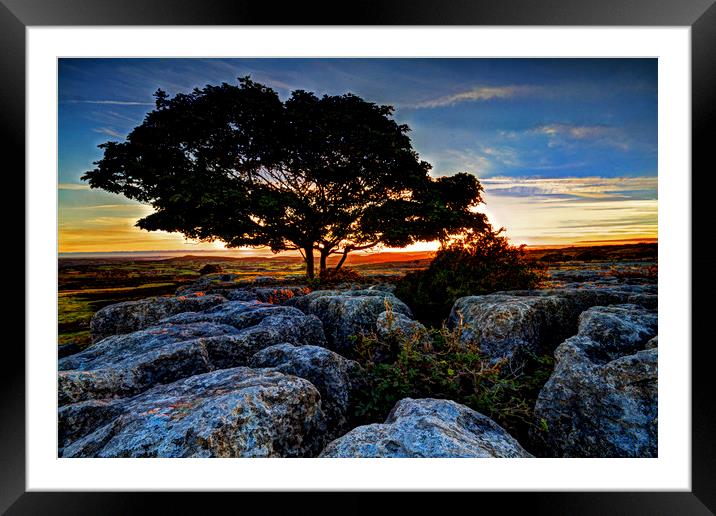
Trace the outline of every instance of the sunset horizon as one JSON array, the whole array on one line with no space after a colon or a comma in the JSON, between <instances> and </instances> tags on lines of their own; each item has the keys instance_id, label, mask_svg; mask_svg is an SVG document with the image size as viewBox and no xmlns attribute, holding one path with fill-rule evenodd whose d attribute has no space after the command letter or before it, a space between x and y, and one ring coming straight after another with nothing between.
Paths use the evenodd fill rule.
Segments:
<instances>
[{"instance_id":1,"label":"sunset horizon","mask_svg":"<svg viewBox=\"0 0 716 516\"><path fill-rule=\"evenodd\" d=\"M236 77L248 75L274 89L284 99L297 89L332 95L352 92L374 103L395 106L394 119L409 126L411 142L420 159L432 164L430 175L437 178L464 171L476 176L484 189L484 203L477 207L495 228L503 227L511 244L531 247L585 245L591 242L626 242L658 239L657 206L656 61L645 59L101 59L60 59L59 68L58 253L82 252L209 251L223 248L222 244L188 241L180 233L148 232L134 226L138 220L154 212L152 207L120 195L92 188L80 179L102 155L98 145L106 141L121 141L155 107L153 93L160 88L172 96L207 84L236 83ZM436 250L436 242L417 242L405 250Z\"/></svg>"}]
</instances>

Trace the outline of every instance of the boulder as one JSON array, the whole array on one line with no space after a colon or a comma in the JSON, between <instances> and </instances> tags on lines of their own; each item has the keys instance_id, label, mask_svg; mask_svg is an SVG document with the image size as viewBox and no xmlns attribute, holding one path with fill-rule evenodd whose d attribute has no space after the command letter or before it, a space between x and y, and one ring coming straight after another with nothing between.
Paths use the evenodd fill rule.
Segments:
<instances>
[{"instance_id":1,"label":"boulder","mask_svg":"<svg viewBox=\"0 0 716 516\"><path fill-rule=\"evenodd\" d=\"M254 284L259 285L270 285L282 283L280 279L273 276L257 276L252 279Z\"/></svg>"},{"instance_id":2,"label":"boulder","mask_svg":"<svg viewBox=\"0 0 716 516\"><path fill-rule=\"evenodd\" d=\"M323 436L325 423L319 391L308 381L276 372L238 367L197 375L169 384L157 386L135 397L105 402L90 401L60 408L60 457L309 457L318 453L325 442Z\"/></svg>"},{"instance_id":3,"label":"boulder","mask_svg":"<svg viewBox=\"0 0 716 516\"><path fill-rule=\"evenodd\" d=\"M299 347L289 344L279 344L265 348L254 355L249 362L250 366L256 368L268 368L275 371L300 377L309 381L317 388L321 395L321 402L323 411L326 416L328 438L332 438L344 432L346 424L354 386L354 381L360 369L357 363L346 359L334 352L322 347L308 345Z\"/></svg>"},{"instance_id":4,"label":"boulder","mask_svg":"<svg viewBox=\"0 0 716 516\"><path fill-rule=\"evenodd\" d=\"M472 296L460 298L456 301L449 316L448 323L452 328L461 328L460 341L466 346L475 346L487 357L494 361L505 359L514 362L526 359L529 355L550 351L550 345L554 342L552 349L569 334L572 321L572 313L569 301L559 296L518 296L498 294L479 296Z\"/></svg>"},{"instance_id":5,"label":"boulder","mask_svg":"<svg viewBox=\"0 0 716 516\"><path fill-rule=\"evenodd\" d=\"M309 287L303 286L277 286L275 287L256 287L220 289L216 291L231 301L256 301L274 304L282 304L286 301L296 296L301 296L305 295L311 291Z\"/></svg>"},{"instance_id":6,"label":"boulder","mask_svg":"<svg viewBox=\"0 0 716 516\"><path fill-rule=\"evenodd\" d=\"M425 326L421 323L412 319L401 313L384 311L377 316L376 323L376 329L377 335L380 341L389 343L394 340L401 342L408 341L414 343L421 343L429 340L429 333Z\"/></svg>"},{"instance_id":7,"label":"boulder","mask_svg":"<svg viewBox=\"0 0 716 516\"><path fill-rule=\"evenodd\" d=\"M305 295L311 291L309 287L305 286L243 286L245 283L225 282L211 282L207 284L197 283L183 287L181 292L185 294L193 292L201 291L207 294L211 294L220 295L231 301L256 301L275 304L282 304L287 300L297 296Z\"/></svg>"},{"instance_id":8,"label":"boulder","mask_svg":"<svg viewBox=\"0 0 716 516\"><path fill-rule=\"evenodd\" d=\"M175 314L183 312L202 310L227 301L222 296L197 294L174 297L156 297L133 301L124 302L107 306L97 311L91 319L90 326L92 341L96 342L108 336L128 333L146 328L153 325L160 320Z\"/></svg>"},{"instance_id":9,"label":"boulder","mask_svg":"<svg viewBox=\"0 0 716 516\"><path fill-rule=\"evenodd\" d=\"M402 314L409 317L413 315L410 310L405 304L392 294L377 290L357 290L344 292L336 291L317 291L301 297L291 299L285 304L297 307L306 313L317 316L322 322L329 348L346 356L351 356L353 347L352 336L374 333L379 315L389 309L396 313Z\"/></svg>"},{"instance_id":10,"label":"boulder","mask_svg":"<svg viewBox=\"0 0 716 516\"><path fill-rule=\"evenodd\" d=\"M310 306L317 298L328 296L341 295L342 291L335 290L319 290L311 292L303 296L293 298L286 301L284 305L294 307L305 313L309 313ZM347 292L343 292L344 296Z\"/></svg>"},{"instance_id":11,"label":"boulder","mask_svg":"<svg viewBox=\"0 0 716 516\"><path fill-rule=\"evenodd\" d=\"M281 343L325 345L325 340L320 323L315 317L303 315L296 311L300 315L280 313L276 315L266 315L255 324L241 328L214 322L198 321L181 324L167 322L140 332L107 338L81 353L60 360L58 382L60 405L86 400L132 396L157 384L169 383L185 377L218 369L245 365L254 354L264 348Z\"/></svg>"},{"instance_id":12,"label":"boulder","mask_svg":"<svg viewBox=\"0 0 716 516\"><path fill-rule=\"evenodd\" d=\"M459 298L454 305L447 323L452 327L463 326L462 340L463 344L478 346L485 355L495 361L504 358L512 362L522 361L527 356L537 353L551 353L564 339L577 333L580 313L594 306L604 306L635 301L641 306L648 308L654 307L656 303L655 285L619 285L618 287L600 288L568 288L498 292L494 294Z\"/></svg>"},{"instance_id":13,"label":"boulder","mask_svg":"<svg viewBox=\"0 0 716 516\"><path fill-rule=\"evenodd\" d=\"M281 306L253 301L230 301L200 312L188 312L176 315L162 320L160 324L185 324L201 322L210 322L230 325L236 328L241 329L258 324L268 316L283 316L302 320L296 325L300 328L312 329L314 334L308 338L314 344L321 345L324 340L323 332L320 322L316 317L307 316L297 308Z\"/></svg>"},{"instance_id":14,"label":"boulder","mask_svg":"<svg viewBox=\"0 0 716 516\"><path fill-rule=\"evenodd\" d=\"M599 346L592 351L592 360L604 356L605 360L612 360L645 348L647 342L658 333L658 317L655 311L649 310L636 305L625 304L602 307L593 307L583 312L579 317L578 335L586 337Z\"/></svg>"},{"instance_id":15,"label":"boulder","mask_svg":"<svg viewBox=\"0 0 716 516\"><path fill-rule=\"evenodd\" d=\"M245 280L245 276L233 273L210 273L202 276L188 285L183 285L176 289L176 296L183 295L188 296L198 292L209 293L215 293L223 296L223 291L243 287L251 285Z\"/></svg>"},{"instance_id":16,"label":"boulder","mask_svg":"<svg viewBox=\"0 0 716 516\"><path fill-rule=\"evenodd\" d=\"M275 287L255 287L250 289L258 301L275 304L281 304L290 299L296 296L302 296L311 292L310 288L305 286L279 286Z\"/></svg>"},{"instance_id":17,"label":"boulder","mask_svg":"<svg viewBox=\"0 0 716 516\"><path fill-rule=\"evenodd\" d=\"M397 289L397 285L390 283L381 283L369 286L366 290L370 291L375 290L390 293L395 293Z\"/></svg>"},{"instance_id":18,"label":"boulder","mask_svg":"<svg viewBox=\"0 0 716 516\"><path fill-rule=\"evenodd\" d=\"M645 303L645 308L650 308L655 299L658 292L658 286L654 284L629 285L625 284L613 284L608 282L585 285L579 283L565 286L561 288L554 288L498 292L495 294L501 294L517 296L559 296L569 301L570 307L576 318L581 312L593 306L605 306L613 304L633 303L638 304Z\"/></svg>"},{"instance_id":19,"label":"boulder","mask_svg":"<svg viewBox=\"0 0 716 516\"><path fill-rule=\"evenodd\" d=\"M79 353L58 360L58 370L63 371L78 369L88 370L107 363L160 348L165 345L201 338L237 334L238 330L232 326L208 322L198 322L191 324L164 324L127 334L110 336L90 346Z\"/></svg>"},{"instance_id":20,"label":"boulder","mask_svg":"<svg viewBox=\"0 0 716 516\"><path fill-rule=\"evenodd\" d=\"M352 458L456 458L460 457L483 458L499 458L532 457L506 431L489 418L465 406L449 400L405 398L397 403L383 424L374 424L358 427L328 444L319 457Z\"/></svg>"},{"instance_id":21,"label":"boulder","mask_svg":"<svg viewBox=\"0 0 716 516\"><path fill-rule=\"evenodd\" d=\"M230 288L228 289L217 289L216 292L220 295L231 301L258 302L258 298L257 294L250 289L240 288L242 289Z\"/></svg>"},{"instance_id":22,"label":"boulder","mask_svg":"<svg viewBox=\"0 0 716 516\"><path fill-rule=\"evenodd\" d=\"M658 353L656 337L657 323L656 312L635 305L618 305L606 307L594 307L584 312L579 321L579 333L563 342L555 351L555 370L540 392L535 408L535 428L530 433L535 447L543 455L553 457L656 457L658 452L657 431L657 392Z\"/></svg>"}]
</instances>

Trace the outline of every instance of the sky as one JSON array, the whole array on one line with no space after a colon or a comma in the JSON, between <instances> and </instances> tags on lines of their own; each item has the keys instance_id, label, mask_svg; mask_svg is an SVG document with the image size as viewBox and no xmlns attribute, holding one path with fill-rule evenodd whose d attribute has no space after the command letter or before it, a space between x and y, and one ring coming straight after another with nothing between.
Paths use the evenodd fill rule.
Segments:
<instances>
[{"instance_id":1,"label":"sky","mask_svg":"<svg viewBox=\"0 0 716 516\"><path fill-rule=\"evenodd\" d=\"M142 231L133 225L153 209L119 195L88 188L79 178L103 155L97 145L106 141L121 141L154 108L153 94L159 87L171 95L209 84L237 83L236 77L247 76L272 88L285 100L295 88L332 95L350 92L372 102L395 106L395 121L409 125L413 149L433 166L431 174L437 177L466 171L477 176L485 189L483 210L495 227L504 227L512 243L536 246L656 239L657 231L657 59L331 59L60 59L58 76L58 198L59 252L79 252L218 249L221 243L195 243L178 234ZM413 245L410 250L433 249L436 243Z\"/></svg>"}]
</instances>

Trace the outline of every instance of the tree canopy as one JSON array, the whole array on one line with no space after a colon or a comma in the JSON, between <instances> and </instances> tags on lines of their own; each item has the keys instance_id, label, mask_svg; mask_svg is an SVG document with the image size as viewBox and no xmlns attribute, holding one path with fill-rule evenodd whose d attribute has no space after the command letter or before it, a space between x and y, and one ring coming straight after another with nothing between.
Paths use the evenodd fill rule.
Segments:
<instances>
[{"instance_id":1,"label":"tree canopy","mask_svg":"<svg viewBox=\"0 0 716 516\"><path fill-rule=\"evenodd\" d=\"M318 254L322 272L327 266L327 258L334 253L342 255L335 268L341 268L349 252L378 246L403 247L418 241L444 240L468 230L479 231L487 227L486 217L473 209L482 202L482 187L473 174L460 173L447 177L431 178L430 164L419 159L408 138L409 127L395 122L392 107L368 102L353 94L319 96L299 89L283 102L273 89L244 77L236 84L211 85L169 98L161 89L155 93L156 108L120 142L110 141L99 145L105 155L82 177L93 188L99 188L150 204L155 211L137 222L140 229L180 232L189 238L204 241L222 240L227 247L268 246L272 251L299 250L304 258L308 277L314 276L314 255Z\"/></svg>"}]
</instances>

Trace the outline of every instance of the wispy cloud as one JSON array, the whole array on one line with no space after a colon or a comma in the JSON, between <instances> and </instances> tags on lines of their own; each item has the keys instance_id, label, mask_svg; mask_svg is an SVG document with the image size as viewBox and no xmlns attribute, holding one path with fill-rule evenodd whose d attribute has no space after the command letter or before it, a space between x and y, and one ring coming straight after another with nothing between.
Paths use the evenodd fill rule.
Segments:
<instances>
[{"instance_id":1,"label":"wispy cloud","mask_svg":"<svg viewBox=\"0 0 716 516\"><path fill-rule=\"evenodd\" d=\"M88 190L90 189L89 185L85 184L73 183L61 183L59 184L58 185L58 189L61 190Z\"/></svg>"},{"instance_id":2,"label":"wispy cloud","mask_svg":"<svg viewBox=\"0 0 716 516\"><path fill-rule=\"evenodd\" d=\"M597 177L535 178L500 177L485 178L480 180L491 195L518 197L543 197L547 202L565 199L599 201L599 200L642 199L654 200L657 196L658 177L617 177L613 178Z\"/></svg>"},{"instance_id":3,"label":"wispy cloud","mask_svg":"<svg viewBox=\"0 0 716 516\"><path fill-rule=\"evenodd\" d=\"M537 93L543 89L540 87L525 85L507 85L505 86L475 86L467 90L417 103L414 107L421 108L434 108L438 107L451 106L461 102L470 101L484 101L496 99L502 99L530 95Z\"/></svg>"},{"instance_id":4,"label":"wispy cloud","mask_svg":"<svg viewBox=\"0 0 716 516\"><path fill-rule=\"evenodd\" d=\"M152 102L128 101L122 100L63 100L62 103L75 104L92 104L109 105L132 106L154 106L156 103Z\"/></svg>"},{"instance_id":5,"label":"wispy cloud","mask_svg":"<svg viewBox=\"0 0 716 516\"><path fill-rule=\"evenodd\" d=\"M628 150L629 146L626 136L620 128L604 125L577 125L565 123L556 123L552 124L541 125L528 130L529 133L534 134L544 135L548 137L550 147L565 145L572 141L584 141L601 143L624 150Z\"/></svg>"},{"instance_id":6,"label":"wispy cloud","mask_svg":"<svg viewBox=\"0 0 716 516\"><path fill-rule=\"evenodd\" d=\"M468 149L459 150L457 149L449 149L444 152L436 169L448 171L465 171L470 172L479 177L488 173L492 170L493 164L489 157L484 154L474 150Z\"/></svg>"},{"instance_id":7,"label":"wispy cloud","mask_svg":"<svg viewBox=\"0 0 716 516\"><path fill-rule=\"evenodd\" d=\"M522 166L523 164L516 149L510 147L500 146L502 147L492 146L482 146L481 151L484 155L495 160L504 165L512 167Z\"/></svg>"},{"instance_id":8,"label":"wispy cloud","mask_svg":"<svg viewBox=\"0 0 716 516\"><path fill-rule=\"evenodd\" d=\"M458 171L470 172L480 177L496 173L505 173L505 169L525 166L518 151L512 147L493 145L483 145L475 148L453 149L447 149L436 154L431 161L435 164L435 175L441 175Z\"/></svg>"},{"instance_id":9,"label":"wispy cloud","mask_svg":"<svg viewBox=\"0 0 716 516\"><path fill-rule=\"evenodd\" d=\"M123 138L123 135L113 129L109 127L101 127L97 128L94 128L93 131L97 133L103 134L114 138Z\"/></svg>"},{"instance_id":10,"label":"wispy cloud","mask_svg":"<svg viewBox=\"0 0 716 516\"><path fill-rule=\"evenodd\" d=\"M657 177L633 177L607 178L601 177L535 178L503 177L480 179L485 188L486 213L495 227L507 227L507 236L517 243L538 244L553 244L591 240L602 240L656 238L658 234L658 205L656 189Z\"/></svg>"}]
</instances>

